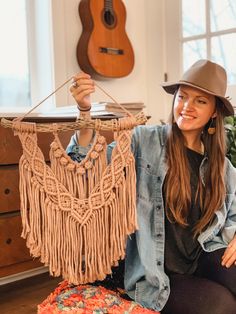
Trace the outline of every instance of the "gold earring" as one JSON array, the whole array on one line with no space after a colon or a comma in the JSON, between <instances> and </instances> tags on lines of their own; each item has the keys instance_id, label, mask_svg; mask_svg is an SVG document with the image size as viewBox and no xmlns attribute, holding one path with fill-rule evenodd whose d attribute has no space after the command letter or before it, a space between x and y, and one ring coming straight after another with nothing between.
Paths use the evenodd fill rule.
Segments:
<instances>
[{"instance_id":1,"label":"gold earring","mask_svg":"<svg viewBox=\"0 0 236 314\"><path fill-rule=\"evenodd\" d=\"M215 124L214 121L213 117L212 119L211 117L211 122L207 131L209 135L214 135L216 131L216 128L214 124Z\"/></svg>"}]
</instances>

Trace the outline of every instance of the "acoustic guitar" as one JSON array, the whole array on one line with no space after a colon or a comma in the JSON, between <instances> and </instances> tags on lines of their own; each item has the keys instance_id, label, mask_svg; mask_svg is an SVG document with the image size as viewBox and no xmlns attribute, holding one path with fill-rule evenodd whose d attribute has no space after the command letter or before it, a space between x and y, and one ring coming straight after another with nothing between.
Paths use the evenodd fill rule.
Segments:
<instances>
[{"instance_id":1,"label":"acoustic guitar","mask_svg":"<svg viewBox=\"0 0 236 314\"><path fill-rule=\"evenodd\" d=\"M121 0L81 0L79 4L79 14L81 19L83 30L78 43L76 53L78 62L81 69L87 73L96 77L107 77L111 78L127 76L132 70L134 66L134 54L132 46L125 30L126 14L125 6Z\"/></svg>"}]
</instances>

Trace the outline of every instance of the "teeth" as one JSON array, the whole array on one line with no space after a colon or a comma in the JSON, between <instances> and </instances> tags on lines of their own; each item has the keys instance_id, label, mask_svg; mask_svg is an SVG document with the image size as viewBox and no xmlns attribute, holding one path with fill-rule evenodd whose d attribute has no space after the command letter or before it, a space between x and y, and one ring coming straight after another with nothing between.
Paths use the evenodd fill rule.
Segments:
<instances>
[{"instance_id":1,"label":"teeth","mask_svg":"<svg viewBox=\"0 0 236 314\"><path fill-rule=\"evenodd\" d=\"M190 120L194 119L194 117L183 114L182 113L182 117L185 119L189 119Z\"/></svg>"}]
</instances>

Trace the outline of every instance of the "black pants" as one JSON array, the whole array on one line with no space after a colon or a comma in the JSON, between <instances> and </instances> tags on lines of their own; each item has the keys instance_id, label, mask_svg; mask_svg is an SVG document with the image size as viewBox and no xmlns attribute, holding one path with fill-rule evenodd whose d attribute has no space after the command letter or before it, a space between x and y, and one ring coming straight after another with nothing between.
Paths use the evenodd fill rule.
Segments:
<instances>
[{"instance_id":1,"label":"black pants","mask_svg":"<svg viewBox=\"0 0 236 314\"><path fill-rule=\"evenodd\" d=\"M204 252L200 258L197 270L193 275L184 275L176 274L170 276L170 296L164 308L161 312L163 314L236 314L236 266L234 265L228 269L221 266L221 258L224 252L222 249L209 253Z\"/></svg>"}]
</instances>

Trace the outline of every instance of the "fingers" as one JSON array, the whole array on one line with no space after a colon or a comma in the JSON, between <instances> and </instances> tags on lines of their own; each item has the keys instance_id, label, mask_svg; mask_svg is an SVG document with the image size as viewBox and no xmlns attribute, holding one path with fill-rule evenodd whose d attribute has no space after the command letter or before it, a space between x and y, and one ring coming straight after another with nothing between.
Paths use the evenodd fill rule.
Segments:
<instances>
[{"instance_id":1,"label":"fingers","mask_svg":"<svg viewBox=\"0 0 236 314\"><path fill-rule=\"evenodd\" d=\"M89 75L83 72L80 72L80 73L74 76L70 87L70 91L72 95L75 99L78 104L81 108L85 108L90 106L90 100L88 96L95 91L95 86L94 82Z\"/></svg>"},{"instance_id":2,"label":"fingers","mask_svg":"<svg viewBox=\"0 0 236 314\"><path fill-rule=\"evenodd\" d=\"M236 265L236 243L235 239L233 240L232 240L226 249L223 256L222 257L222 266L224 266L228 268L232 266L233 264Z\"/></svg>"},{"instance_id":3,"label":"fingers","mask_svg":"<svg viewBox=\"0 0 236 314\"><path fill-rule=\"evenodd\" d=\"M84 97L89 95L95 91L95 88L93 87L88 86L84 85L81 85L77 87L72 87L71 89L71 93L74 98L75 98L77 102L82 102Z\"/></svg>"},{"instance_id":4,"label":"fingers","mask_svg":"<svg viewBox=\"0 0 236 314\"><path fill-rule=\"evenodd\" d=\"M74 92L75 89L78 89L78 87L94 87L94 82L89 75L83 72L80 72L80 73L72 77L72 83L70 87L70 91L73 92Z\"/></svg>"}]
</instances>

